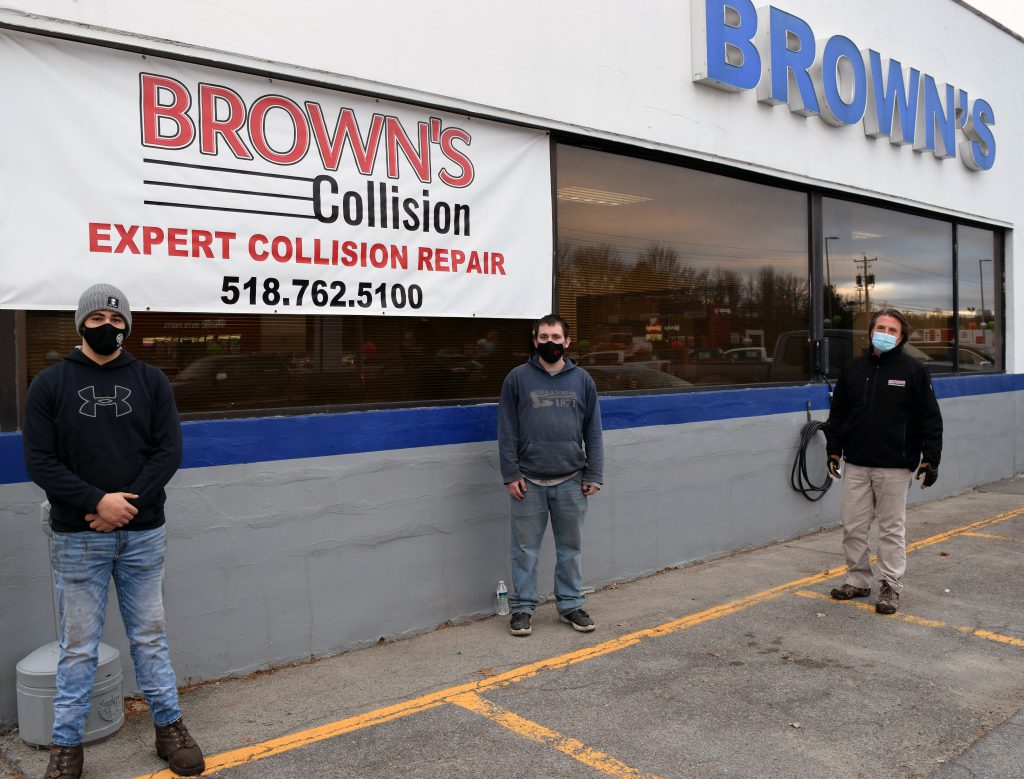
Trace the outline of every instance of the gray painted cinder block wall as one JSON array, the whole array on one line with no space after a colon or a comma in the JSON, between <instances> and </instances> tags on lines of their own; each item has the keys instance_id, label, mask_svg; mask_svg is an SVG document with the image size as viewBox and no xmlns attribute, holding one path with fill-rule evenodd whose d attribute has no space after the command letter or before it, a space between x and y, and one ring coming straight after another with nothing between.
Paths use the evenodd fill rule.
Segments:
<instances>
[{"instance_id":1,"label":"gray painted cinder block wall","mask_svg":"<svg viewBox=\"0 0 1024 779\"><path fill-rule=\"evenodd\" d=\"M495 442L478 443L179 471L169 487L169 546L166 588L168 628L179 684L224 677L350 649L492 612L496 580L510 582L507 496L500 483ZM584 574L589 587L630 579L664 568L804 534L838 522L839 489L813 504L789 488L789 476L805 414L798 413L680 425L637 428L607 432L606 488L592 500L585 529ZM46 538L37 521L41 492L32 484L0 486L0 728L16 720L15 667L19 659L54 636ZM1024 392L947 399L941 403L946 425L945 451L939 483L928 492L911 489L911 502L936 499L1024 470ZM112 599L104 640L121 650L128 692L134 677L121 624ZM554 565L550 533L543 554L540 588L550 593Z\"/></svg>"},{"instance_id":2,"label":"gray painted cinder block wall","mask_svg":"<svg viewBox=\"0 0 1024 779\"><path fill-rule=\"evenodd\" d=\"M1013 413L1012 417L1008 417L1005 422L1012 425L1012 430L1007 434L1004 427L1004 436L1011 437L1014 443L1014 472L1019 473L1024 470L1024 393L1013 393L1014 403L1011 410Z\"/></svg>"}]
</instances>

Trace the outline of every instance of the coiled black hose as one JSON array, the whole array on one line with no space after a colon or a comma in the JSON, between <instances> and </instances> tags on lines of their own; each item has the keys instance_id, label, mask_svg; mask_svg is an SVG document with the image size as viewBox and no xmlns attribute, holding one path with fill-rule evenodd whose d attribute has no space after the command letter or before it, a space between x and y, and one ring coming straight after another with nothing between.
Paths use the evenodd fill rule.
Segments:
<instances>
[{"instance_id":1,"label":"coiled black hose","mask_svg":"<svg viewBox=\"0 0 1024 779\"><path fill-rule=\"evenodd\" d=\"M791 486L808 500L814 502L823 498L832 485L833 479L826 469L825 481L819 485L814 483L808 473L807 466L807 452L816 434L825 427L825 422L811 420L805 424L801 431L799 448L791 472Z\"/></svg>"}]
</instances>

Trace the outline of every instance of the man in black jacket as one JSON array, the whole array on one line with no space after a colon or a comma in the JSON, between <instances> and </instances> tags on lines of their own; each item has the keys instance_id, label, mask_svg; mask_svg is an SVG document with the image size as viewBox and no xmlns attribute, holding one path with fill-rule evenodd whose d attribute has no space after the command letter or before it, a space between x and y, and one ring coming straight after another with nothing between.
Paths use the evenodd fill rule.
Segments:
<instances>
[{"instance_id":1,"label":"man in black jacket","mask_svg":"<svg viewBox=\"0 0 1024 779\"><path fill-rule=\"evenodd\" d=\"M884 615L897 611L906 565L906 500L915 471L925 489L937 480L942 441L942 418L928 372L920 362L904 353L902 348L909 336L909 326L901 312L891 308L873 314L869 329L872 345L866 354L850 361L844 368L835 387L825 431L829 472L840 479L840 458L845 459L841 513L843 525L843 546L848 568L845 584L832 590L831 597L842 600L870 595L871 572L868 533L873 520L877 519L879 527L877 557L880 591L875 610Z\"/></svg>"},{"instance_id":2,"label":"man in black jacket","mask_svg":"<svg viewBox=\"0 0 1024 779\"><path fill-rule=\"evenodd\" d=\"M204 757L183 723L166 638L162 595L165 547L164 487L180 465L182 450L180 425L171 389L163 372L136 360L121 346L131 330L132 314L124 293L110 284L96 284L82 293L74 321L83 343L58 363L40 372L30 384L23 427L23 446L28 475L47 492L52 534L51 561L61 626L60 649L54 704L53 747L45 779L78 779L82 772L84 736L104 620L109 580L113 577L135 667L137 683L149 705L156 730L156 750L177 774L198 775L205 769Z\"/></svg>"}]
</instances>

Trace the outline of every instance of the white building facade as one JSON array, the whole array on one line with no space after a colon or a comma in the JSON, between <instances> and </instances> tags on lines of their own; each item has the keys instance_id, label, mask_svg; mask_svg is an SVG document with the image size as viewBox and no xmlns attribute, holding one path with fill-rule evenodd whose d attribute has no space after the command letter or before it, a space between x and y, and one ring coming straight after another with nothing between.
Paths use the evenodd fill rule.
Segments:
<instances>
[{"instance_id":1,"label":"white building facade","mask_svg":"<svg viewBox=\"0 0 1024 779\"><path fill-rule=\"evenodd\" d=\"M496 399L504 373L527 356L531 321L554 309L570 320L577 357L601 389L607 453L605 489L592 500L585 530L584 576L592 587L798 535L838 522L838 489L811 503L789 485L802 425L827 413L827 381L864 344L870 311L897 307L912 322L911 350L932 372L947 428L939 482L911 500L934 499L1014 474L1024 468L1024 345L1016 335L1024 281L1015 271L1024 135L1023 42L956 0L774 0L668 0L456 5L238 2L224 0L186 6L92 0L76 2L6 2L0 13L5 152L0 173L0 602L0 727L15 721L14 665L53 634L47 541L38 521L42 491L28 480L21 458L20 414L30 379L77 343L70 316L82 288L102 280L121 285L134 306L132 353L167 372L184 418L185 464L168 487L167 610L180 683L218 678L357 647L490 613L497 579L509 580L507 499L496 464ZM125 646L114 617L104 640Z\"/></svg>"}]
</instances>

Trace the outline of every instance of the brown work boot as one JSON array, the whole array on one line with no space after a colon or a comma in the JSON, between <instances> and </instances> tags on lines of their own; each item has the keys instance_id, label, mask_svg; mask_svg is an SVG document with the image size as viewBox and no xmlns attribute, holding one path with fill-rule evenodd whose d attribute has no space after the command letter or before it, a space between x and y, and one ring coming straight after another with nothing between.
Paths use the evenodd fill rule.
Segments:
<instances>
[{"instance_id":1,"label":"brown work boot","mask_svg":"<svg viewBox=\"0 0 1024 779\"><path fill-rule=\"evenodd\" d=\"M51 749L50 760L43 779L80 779L82 772L84 754L82 745L69 747L65 746L53 745Z\"/></svg>"},{"instance_id":2,"label":"brown work boot","mask_svg":"<svg viewBox=\"0 0 1024 779\"><path fill-rule=\"evenodd\" d=\"M177 721L163 726L155 726L156 736L156 750L159 757L168 761L170 769L179 775L188 776L200 775L205 770L205 761L201 750L189 733L181 717Z\"/></svg>"},{"instance_id":3,"label":"brown work boot","mask_svg":"<svg viewBox=\"0 0 1024 779\"><path fill-rule=\"evenodd\" d=\"M897 611L900 597L899 593L892 589L888 582L882 582L879 595L876 605L876 612L880 614L893 614Z\"/></svg>"},{"instance_id":4,"label":"brown work boot","mask_svg":"<svg viewBox=\"0 0 1024 779\"><path fill-rule=\"evenodd\" d=\"M862 588L856 587L848 583L845 583L839 587L832 589L830 594L833 599L842 600L848 600L854 598L870 596L871 588Z\"/></svg>"}]
</instances>

